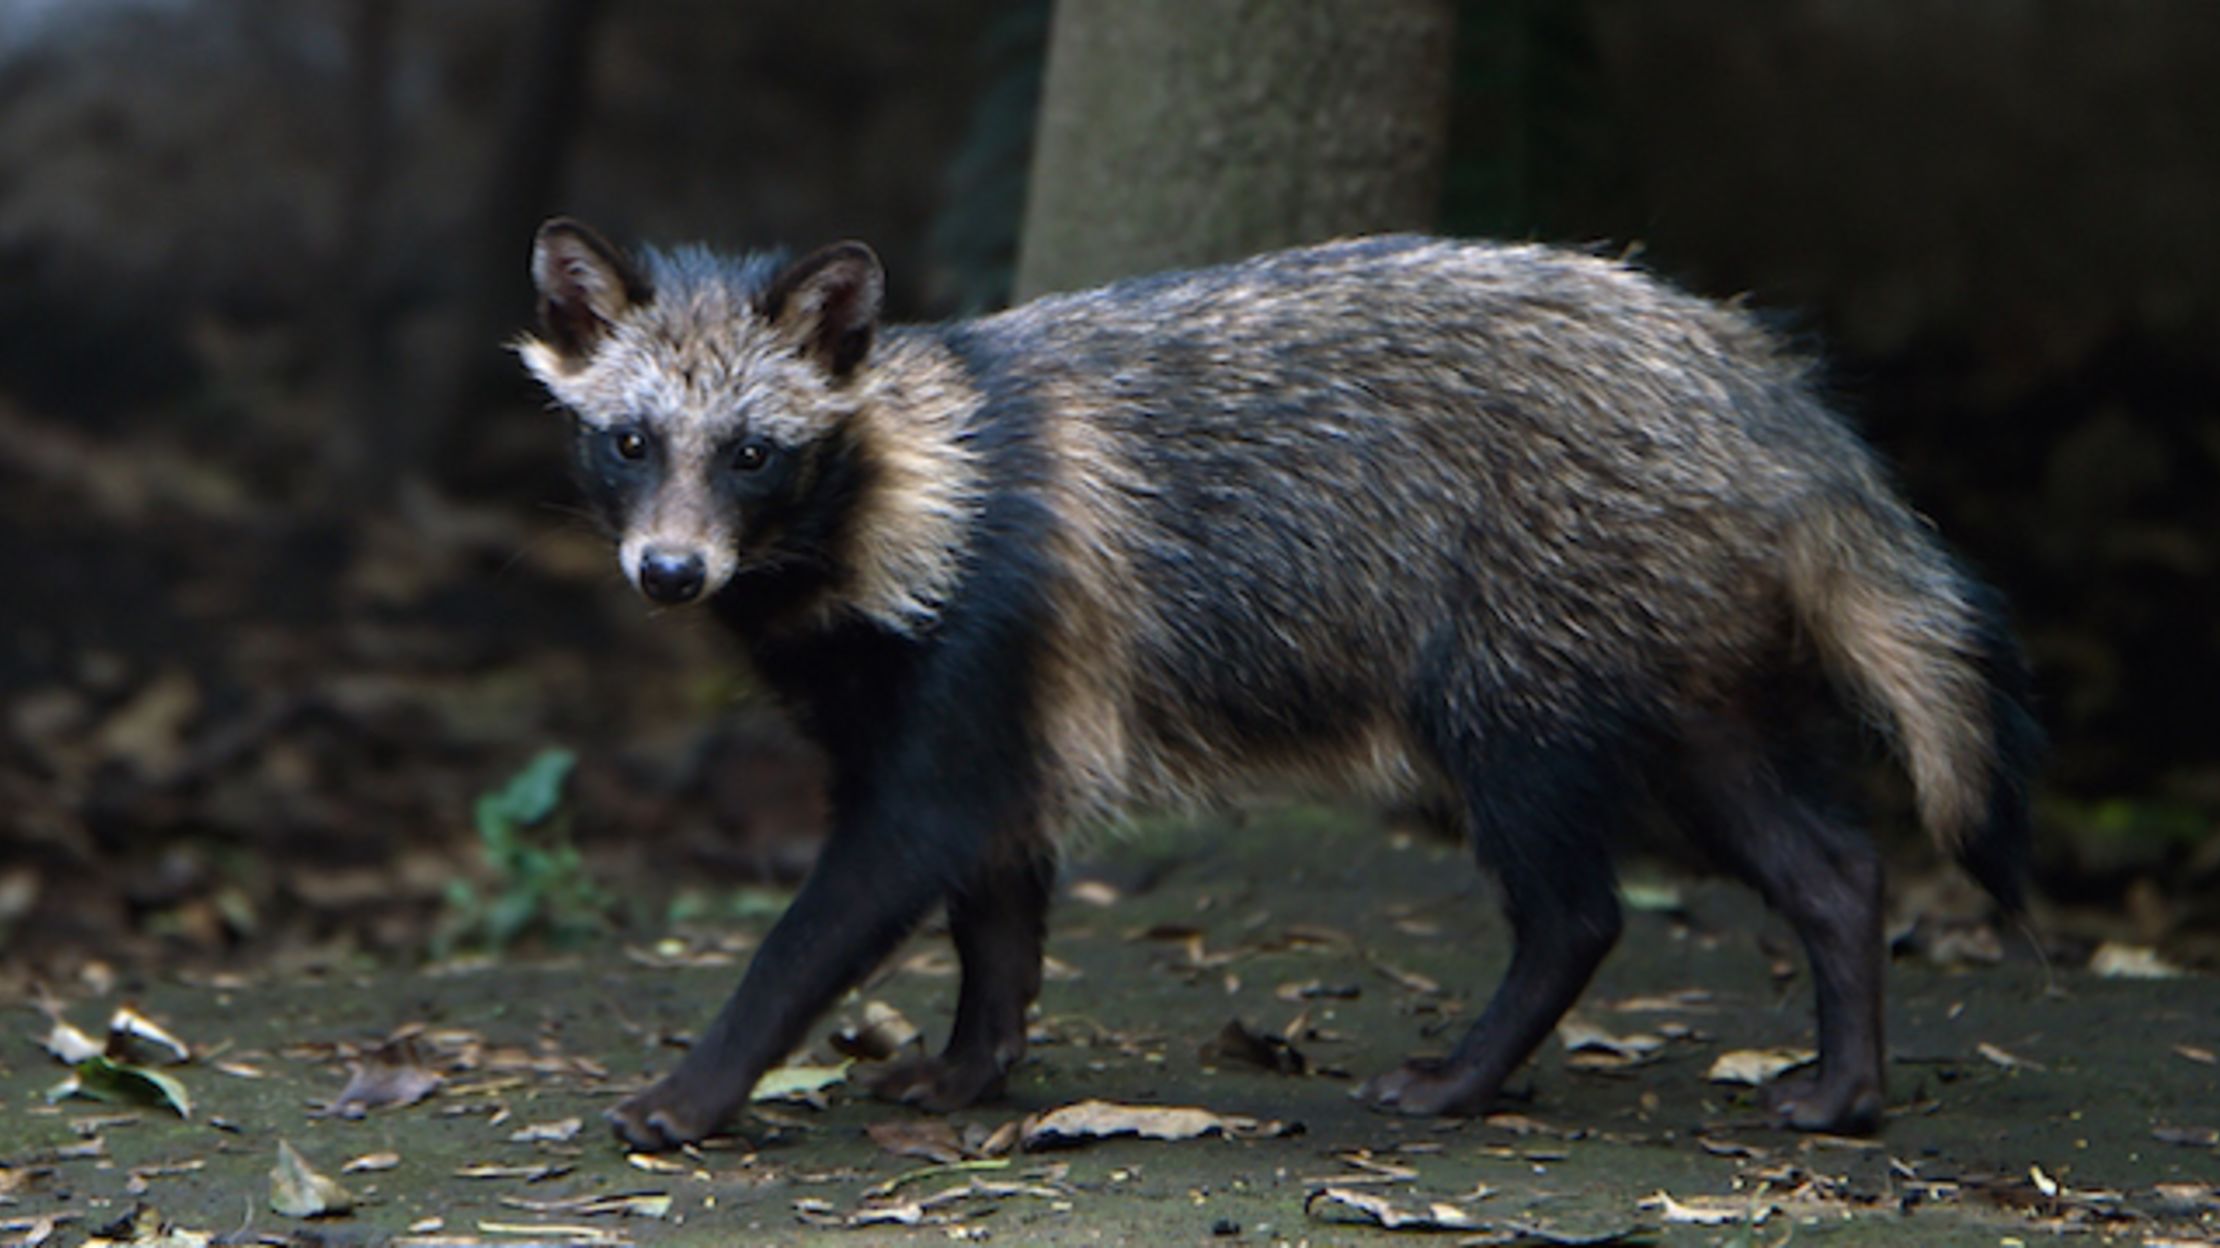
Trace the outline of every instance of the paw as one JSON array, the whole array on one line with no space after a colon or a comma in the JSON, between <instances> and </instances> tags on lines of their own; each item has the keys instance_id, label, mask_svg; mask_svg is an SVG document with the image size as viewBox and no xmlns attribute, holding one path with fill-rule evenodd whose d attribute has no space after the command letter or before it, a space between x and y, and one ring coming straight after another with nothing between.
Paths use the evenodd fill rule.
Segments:
<instances>
[{"instance_id":1,"label":"paw","mask_svg":"<svg viewBox=\"0 0 2220 1248\"><path fill-rule=\"evenodd\" d=\"M890 1062L858 1080L865 1090L878 1099L915 1106L931 1112L943 1113L999 1097L1005 1089L1006 1071L992 1061L962 1062L939 1057L918 1056Z\"/></svg>"},{"instance_id":2,"label":"paw","mask_svg":"<svg viewBox=\"0 0 2220 1248\"><path fill-rule=\"evenodd\" d=\"M1816 1074L1783 1080L1768 1086L1766 1093L1768 1108L1780 1124L1798 1131L1848 1135L1867 1135L1877 1132L1882 1121L1883 1097L1876 1081L1860 1079L1827 1079Z\"/></svg>"},{"instance_id":3,"label":"paw","mask_svg":"<svg viewBox=\"0 0 2220 1248\"><path fill-rule=\"evenodd\" d=\"M630 1149L646 1152L668 1151L699 1141L716 1132L733 1108L720 1098L706 1097L674 1078L666 1078L620 1102L604 1114L618 1138Z\"/></svg>"},{"instance_id":4,"label":"paw","mask_svg":"<svg viewBox=\"0 0 2220 1248\"><path fill-rule=\"evenodd\" d=\"M1352 1095L1379 1110L1417 1116L1470 1116L1485 1112L1498 1090L1440 1059L1413 1059L1362 1084Z\"/></svg>"}]
</instances>

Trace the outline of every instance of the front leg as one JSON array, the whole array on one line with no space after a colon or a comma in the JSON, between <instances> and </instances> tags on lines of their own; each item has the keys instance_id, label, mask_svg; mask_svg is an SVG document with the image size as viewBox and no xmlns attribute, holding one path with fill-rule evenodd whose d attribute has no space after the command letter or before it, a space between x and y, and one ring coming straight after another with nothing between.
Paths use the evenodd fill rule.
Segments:
<instances>
[{"instance_id":1,"label":"front leg","mask_svg":"<svg viewBox=\"0 0 2220 1248\"><path fill-rule=\"evenodd\" d=\"M917 1057L891 1063L869 1077L870 1091L881 1097L942 1113L1001 1095L1009 1072L1025 1053L1027 1009L1039 993L1046 914L1054 875L1053 857L1029 837L1025 844L999 849L969 883L949 893L948 905L951 933L962 963L962 984L957 1013L948 1044L939 1057Z\"/></svg>"},{"instance_id":2,"label":"front leg","mask_svg":"<svg viewBox=\"0 0 2220 1248\"><path fill-rule=\"evenodd\" d=\"M814 1019L898 945L946 884L935 858L962 858L962 821L928 820L941 826L910 829L929 840L939 833L943 855L924 855L903 844L889 820L869 819L836 829L796 899L772 928L734 993L672 1074L614 1106L607 1115L617 1135L631 1148L656 1152L697 1141L717 1130L743 1106L759 1077L797 1045Z\"/></svg>"}]
</instances>

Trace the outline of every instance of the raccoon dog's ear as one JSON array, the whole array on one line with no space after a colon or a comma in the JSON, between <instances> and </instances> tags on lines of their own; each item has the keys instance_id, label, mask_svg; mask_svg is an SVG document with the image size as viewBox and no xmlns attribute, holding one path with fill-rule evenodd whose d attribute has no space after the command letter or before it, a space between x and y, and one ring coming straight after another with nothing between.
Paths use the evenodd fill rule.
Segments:
<instances>
[{"instance_id":1,"label":"raccoon dog's ear","mask_svg":"<svg viewBox=\"0 0 2220 1248\"><path fill-rule=\"evenodd\" d=\"M846 376L868 355L883 306L885 277L880 261L868 246L851 240L825 247L792 264L774 280L758 302L761 313L770 324L795 338L802 350L838 379Z\"/></svg>"},{"instance_id":2,"label":"raccoon dog's ear","mask_svg":"<svg viewBox=\"0 0 2220 1248\"><path fill-rule=\"evenodd\" d=\"M545 340L569 366L585 361L628 308L652 298L652 288L614 248L591 229L573 219L558 217L543 223L535 237L531 261L532 275L539 294L539 318Z\"/></svg>"}]
</instances>

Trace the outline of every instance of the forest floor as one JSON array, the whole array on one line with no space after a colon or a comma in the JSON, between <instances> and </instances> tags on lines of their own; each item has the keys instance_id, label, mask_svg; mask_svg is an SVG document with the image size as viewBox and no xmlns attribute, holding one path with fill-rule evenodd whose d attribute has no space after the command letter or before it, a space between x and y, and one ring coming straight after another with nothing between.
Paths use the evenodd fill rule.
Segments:
<instances>
[{"instance_id":1,"label":"forest floor","mask_svg":"<svg viewBox=\"0 0 2220 1248\"><path fill-rule=\"evenodd\" d=\"M1291 808L1197 824L1149 825L1070 874L1055 913L1033 1049L1003 1102L942 1119L870 1101L841 1081L757 1105L730 1136L673 1157L627 1157L599 1120L611 1101L667 1067L728 990L778 898L757 892L747 914L565 958L179 976L59 991L8 1017L15 1039L0 1049L0 1232L8 1243L563 1244L1026 1243L2014 1244L2071 1233L2130 1243L2206 1243L2220 1236L2220 1071L2213 1052L2220 988L2211 978L2118 979L2041 964L2020 940L1969 928L1907 940L1891 968L1889 1121L1877 1139L1802 1137L1768 1127L1753 1089L1712 1077L1753 1052L1809 1045L1808 982L1785 929L1738 887L1641 875L1628 884L1629 930L1567 1025L1515 1082L1520 1099L1484 1121L1407 1120L1368 1112L1348 1096L1355 1081L1415 1051L1439 1051L1475 1013L1506 957L1506 929L1462 851L1345 815ZM928 929L819 1028L795 1062L836 1081L840 1025L883 1038L908 1019L937 1041L952 1010L954 959L944 935ZM191 1049L185 1062L146 1037L115 1051L178 1089L144 1083L118 1101L48 1097L70 1070L41 1048L58 1018L95 1037L125 1005ZM350 1206L309 1219L274 1212L272 1170L285 1146L347 1193L311 1188L291 1207ZM1123 1120L1185 1139L1112 1136Z\"/></svg>"}]
</instances>

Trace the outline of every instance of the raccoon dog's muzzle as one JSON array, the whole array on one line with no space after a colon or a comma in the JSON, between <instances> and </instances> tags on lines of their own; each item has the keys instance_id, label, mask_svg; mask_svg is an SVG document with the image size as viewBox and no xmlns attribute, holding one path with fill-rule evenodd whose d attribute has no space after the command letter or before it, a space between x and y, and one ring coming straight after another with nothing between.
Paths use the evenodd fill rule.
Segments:
<instances>
[{"instance_id":1,"label":"raccoon dog's muzzle","mask_svg":"<svg viewBox=\"0 0 2220 1248\"><path fill-rule=\"evenodd\" d=\"M712 596L727 584L736 570L737 560L728 541L661 531L628 533L620 543L619 562L627 577L649 601L666 606L682 605Z\"/></svg>"}]
</instances>

